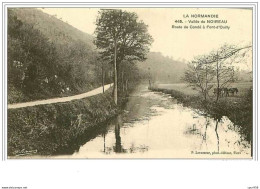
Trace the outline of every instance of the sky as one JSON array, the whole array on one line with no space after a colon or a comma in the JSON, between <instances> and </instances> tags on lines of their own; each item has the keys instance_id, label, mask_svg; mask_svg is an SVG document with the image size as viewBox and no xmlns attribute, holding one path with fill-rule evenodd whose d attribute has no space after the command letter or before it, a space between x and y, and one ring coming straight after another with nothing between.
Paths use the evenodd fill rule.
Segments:
<instances>
[{"instance_id":1,"label":"sky","mask_svg":"<svg viewBox=\"0 0 260 189\"><path fill-rule=\"evenodd\" d=\"M182 60L191 61L196 56L208 53L212 50L218 48L225 43L243 46L252 43L252 10L247 9L209 8L124 8L124 10L137 13L139 19L144 21L144 23L148 25L148 32L152 35L154 42L151 47L151 51L161 52L163 55L171 57L176 60ZM66 22L82 31L93 35L95 28L95 21L100 9L94 8L43 8L42 11L49 14L54 15ZM195 20L192 18L184 18L184 15L191 17L192 14L209 14L218 15L219 18L211 18L214 20L227 20L227 24L214 24L219 25L229 26L230 30L224 29L176 29L172 28L172 25L176 25L175 20L182 20L188 26L192 25L187 20ZM197 18L199 21L208 19ZM250 68L250 64L247 64L245 68L249 66Z\"/></svg>"}]
</instances>

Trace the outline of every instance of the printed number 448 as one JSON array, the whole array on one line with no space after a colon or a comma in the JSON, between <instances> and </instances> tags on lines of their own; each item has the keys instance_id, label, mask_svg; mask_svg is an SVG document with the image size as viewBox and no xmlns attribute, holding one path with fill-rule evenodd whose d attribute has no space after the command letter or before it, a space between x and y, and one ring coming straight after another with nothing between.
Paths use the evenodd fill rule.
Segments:
<instances>
[{"instance_id":1,"label":"printed number 448","mask_svg":"<svg viewBox=\"0 0 260 189\"><path fill-rule=\"evenodd\" d=\"M182 20L175 20L175 23L183 23Z\"/></svg>"}]
</instances>

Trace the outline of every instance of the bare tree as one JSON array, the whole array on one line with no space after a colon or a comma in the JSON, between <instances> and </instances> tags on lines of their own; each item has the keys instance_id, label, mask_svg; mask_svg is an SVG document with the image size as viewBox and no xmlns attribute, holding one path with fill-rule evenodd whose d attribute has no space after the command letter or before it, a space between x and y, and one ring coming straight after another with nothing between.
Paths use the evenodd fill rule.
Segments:
<instances>
[{"instance_id":1,"label":"bare tree","mask_svg":"<svg viewBox=\"0 0 260 189\"><path fill-rule=\"evenodd\" d=\"M212 64L215 68L214 68L216 79L215 77L217 86L216 87L217 91L216 96L216 101L218 101L219 100L221 88L224 88L228 86L228 85L236 80L235 73L235 68L234 64L237 63L241 63L242 59L244 55L243 53L239 53L243 50L250 48L252 46L248 46L240 48L236 46L232 45L228 45L226 44L216 51L212 51L208 57L208 64Z\"/></svg>"},{"instance_id":2,"label":"bare tree","mask_svg":"<svg viewBox=\"0 0 260 189\"><path fill-rule=\"evenodd\" d=\"M212 64L207 63L208 57L206 56L199 56L189 63L188 68L185 72L185 75L183 79L184 81L188 82L191 87L201 92L205 100L206 100L209 95L208 92L212 87L214 85L210 84L213 81L214 75L213 76L214 71L212 67Z\"/></svg>"},{"instance_id":3,"label":"bare tree","mask_svg":"<svg viewBox=\"0 0 260 189\"><path fill-rule=\"evenodd\" d=\"M216 97L216 101L220 100L219 99L221 88L227 87L230 83L235 81L235 68L234 63L240 63L245 53L238 53L242 51L242 50L251 48L251 46L248 46L240 48L236 46L224 44L221 48L217 49L219 50L213 51L207 55L197 57L189 63L188 68L185 73L183 80L189 83L189 85L198 90L202 93L205 100L207 99L208 93L210 89L214 86L213 83L216 83L216 90L217 88Z\"/></svg>"}]
</instances>

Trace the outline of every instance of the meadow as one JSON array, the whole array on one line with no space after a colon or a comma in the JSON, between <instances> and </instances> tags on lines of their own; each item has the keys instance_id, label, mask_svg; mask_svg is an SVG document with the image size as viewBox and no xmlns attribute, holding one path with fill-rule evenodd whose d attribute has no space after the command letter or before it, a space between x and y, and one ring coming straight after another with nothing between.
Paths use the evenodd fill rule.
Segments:
<instances>
[{"instance_id":1,"label":"meadow","mask_svg":"<svg viewBox=\"0 0 260 189\"><path fill-rule=\"evenodd\" d=\"M196 96L200 95L200 92L198 90L194 89L186 84L188 83L176 83L172 84L156 84L156 87L159 88L164 89L175 90L180 92L186 95L192 96ZM231 100L234 99L239 98L243 98L248 92L248 90L252 89L253 85L253 83L251 82L239 82L235 83L230 83L228 87L226 88L236 88L238 89L238 93L233 96L231 95L228 97L223 97ZM213 90L214 86L209 92L209 96L214 98ZM214 85L216 85L215 83Z\"/></svg>"}]
</instances>

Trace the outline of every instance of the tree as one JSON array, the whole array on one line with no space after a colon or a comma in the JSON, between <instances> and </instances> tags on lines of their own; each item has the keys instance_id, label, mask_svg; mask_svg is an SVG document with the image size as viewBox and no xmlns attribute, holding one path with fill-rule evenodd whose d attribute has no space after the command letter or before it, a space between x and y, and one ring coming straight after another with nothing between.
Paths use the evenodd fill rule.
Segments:
<instances>
[{"instance_id":1,"label":"tree","mask_svg":"<svg viewBox=\"0 0 260 189\"><path fill-rule=\"evenodd\" d=\"M245 49L248 49L252 46L248 46L240 48L233 45L228 45L226 44L214 52L213 50L210 54L198 57L189 63L188 68L185 73L183 80L189 83L189 85L200 91L203 95L206 101L208 95L208 91L214 86L212 83L216 83L216 100L218 102L221 88L227 87L230 83L235 81L235 70L234 63L241 63L243 57L246 53L238 53Z\"/></svg>"},{"instance_id":2,"label":"tree","mask_svg":"<svg viewBox=\"0 0 260 189\"><path fill-rule=\"evenodd\" d=\"M95 65L95 72L97 76L97 82L102 84L103 92L104 94L105 90L104 85L108 83L111 83L112 82L110 78L111 66L111 64L106 60L101 57L98 57L97 62Z\"/></svg>"},{"instance_id":3,"label":"tree","mask_svg":"<svg viewBox=\"0 0 260 189\"><path fill-rule=\"evenodd\" d=\"M222 46L216 51L212 51L208 57L208 59L207 63L213 65L215 73L217 86L216 101L220 100L219 99L220 92L221 88L223 88L227 87L230 83L235 81L236 80L235 73L235 69L234 64L237 63L241 63L244 55L246 54L242 53L239 53L243 50L251 48L251 46L246 46L241 48L234 45L228 45L226 44Z\"/></svg>"},{"instance_id":4,"label":"tree","mask_svg":"<svg viewBox=\"0 0 260 189\"><path fill-rule=\"evenodd\" d=\"M208 93L210 89L211 89L213 85L209 83L212 83L214 76L214 71L211 64L207 63L207 56L200 56L198 57L197 57L192 61L188 64L188 68L185 72L185 74L183 80L189 83L189 86L193 87L194 89L198 90L202 93L205 100L206 100L209 95Z\"/></svg>"},{"instance_id":5,"label":"tree","mask_svg":"<svg viewBox=\"0 0 260 189\"><path fill-rule=\"evenodd\" d=\"M149 46L151 45L152 41L152 37L148 34L147 27L143 21L138 21L138 16L134 13L126 12L128 11L106 9L108 10L102 10L100 11L96 21L96 28L95 32L96 36L95 43L97 47L101 50L100 55L106 60L113 61L114 77L114 92L113 90L115 104L117 104L118 84L118 75L119 67L123 60L134 61L144 61L149 50Z\"/></svg>"}]
</instances>

